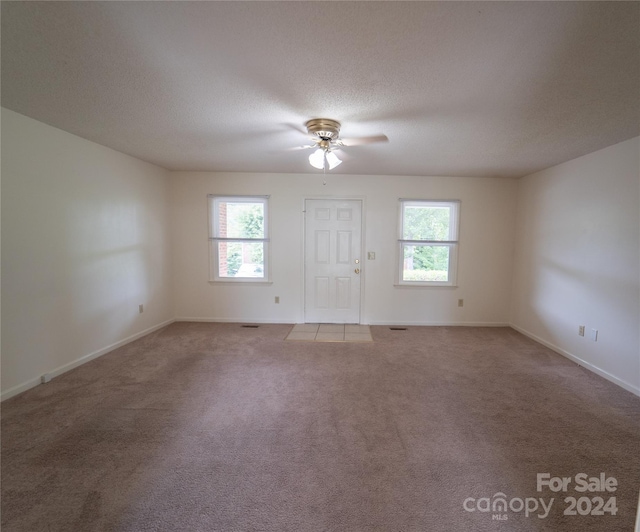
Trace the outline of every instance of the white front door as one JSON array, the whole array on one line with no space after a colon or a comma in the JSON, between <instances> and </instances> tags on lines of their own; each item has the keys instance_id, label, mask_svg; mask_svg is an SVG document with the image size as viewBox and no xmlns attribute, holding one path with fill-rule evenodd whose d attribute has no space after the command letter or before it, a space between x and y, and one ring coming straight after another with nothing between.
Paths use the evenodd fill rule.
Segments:
<instances>
[{"instance_id":1,"label":"white front door","mask_svg":"<svg viewBox=\"0 0 640 532\"><path fill-rule=\"evenodd\" d=\"M361 230L362 200L308 199L305 202L305 322L310 323L360 323L361 258Z\"/></svg>"}]
</instances>

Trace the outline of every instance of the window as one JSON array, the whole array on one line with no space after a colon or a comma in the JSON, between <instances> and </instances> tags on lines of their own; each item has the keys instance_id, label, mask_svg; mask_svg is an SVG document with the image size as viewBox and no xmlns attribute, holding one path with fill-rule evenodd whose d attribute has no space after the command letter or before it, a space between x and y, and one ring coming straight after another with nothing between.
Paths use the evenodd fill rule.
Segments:
<instances>
[{"instance_id":1,"label":"window","mask_svg":"<svg viewBox=\"0 0 640 532\"><path fill-rule=\"evenodd\" d=\"M263 282L269 280L268 263L268 196L217 196L209 195L210 217L209 231L210 235L210 281L224 281Z\"/></svg>"},{"instance_id":2,"label":"window","mask_svg":"<svg viewBox=\"0 0 640 532\"><path fill-rule=\"evenodd\" d=\"M432 286L452 286L456 284L456 270L458 242L459 201L400 200L399 277L399 283L403 285Z\"/></svg>"}]
</instances>

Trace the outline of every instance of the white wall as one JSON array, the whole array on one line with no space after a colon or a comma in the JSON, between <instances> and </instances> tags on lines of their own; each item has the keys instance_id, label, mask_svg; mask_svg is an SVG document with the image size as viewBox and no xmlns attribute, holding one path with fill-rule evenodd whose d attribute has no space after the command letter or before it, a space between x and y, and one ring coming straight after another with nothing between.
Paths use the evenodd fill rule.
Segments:
<instances>
[{"instance_id":1,"label":"white wall","mask_svg":"<svg viewBox=\"0 0 640 532\"><path fill-rule=\"evenodd\" d=\"M4 109L1 116L2 138L2 394L5 398L38 383L41 375L48 372L58 373L74 365L80 359L98 355L127 339L144 333L173 318L169 249L168 210L168 172L164 170ZM140 303L146 307L143 315L137 312Z\"/></svg>"},{"instance_id":2,"label":"white wall","mask_svg":"<svg viewBox=\"0 0 640 532\"><path fill-rule=\"evenodd\" d=\"M363 291L362 324L507 324L509 320L509 303L514 237L516 182L511 180L474 178L327 175L327 185L323 186L322 175L293 175L173 172L171 176L174 286L177 319L190 319L295 323L304 321L303 302L303 201L305 197L359 197L364 199L364 251L375 251L376 261L363 260ZM215 284L209 282L208 265L207 193L271 195L272 285ZM461 199L460 251L457 288L402 288L393 286L396 270L398 200L400 198ZM457 308L458 298L464 299L464 308ZM280 296L280 304L274 304L274 296Z\"/></svg>"},{"instance_id":3,"label":"white wall","mask_svg":"<svg viewBox=\"0 0 640 532\"><path fill-rule=\"evenodd\" d=\"M561 352L615 382L640 395L640 163L640 138L635 138L521 179L518 190L518 214L512 302L512 324L518 329ZM598 330L597 342L590 341L589 335L592 328ZM578 325L585 325L587 330L585 337L578 336Z\"/></svg>"}]
</instances>

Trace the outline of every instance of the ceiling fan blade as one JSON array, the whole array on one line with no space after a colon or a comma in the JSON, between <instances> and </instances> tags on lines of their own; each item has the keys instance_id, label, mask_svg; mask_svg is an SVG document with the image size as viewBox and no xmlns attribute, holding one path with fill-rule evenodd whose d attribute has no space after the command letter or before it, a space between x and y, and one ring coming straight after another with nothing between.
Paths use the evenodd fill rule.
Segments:
<instances>
[{"instance_id":1,"label":"ceiling fan blade","mask_svg":"<svg viewBox=\"0 0 640 532\"><path fill-rule=\"evenodd\" d=\"M309 136L307 131L299 126L295 124L289 123L283 123L283 125L305 136Z\"/></svg>"},{"instance_id":2,"label":"ceiling fan blade","mask_svg":"<svg viewBox=\"0 0 640 532\"><path fill-rule=\"evenodd\" d=\"M304 145L302 146L298 146L284 149L286 150L284 151L293 151L307 149L311 149L316 147L316 145Z\"/></svg>"},{"instance_id":3,"label":"ceiling fan blade","mask_svg":"<svg viewBox=\"0 0 640 532\"><path fill-rule=\"evenodd\" d=\"M317 136L309 133L309 132L302 128L297 125L290 123L283 123L283 125L292 130L298 133L299 133L305 137L310 141L315 142L318 138Z\"/></svg>"},{"instance_id":4,"label":"ceiling fan blade","mask_svg":"<svg viewBox=\"0 0 640 532\"><path fill-rule=\"evenodd\" d=\"M363 137L353 138L346 138L338 139L337 143L343 146L356 146L374 143L381 142L388 142L389 140L386 135L378 135L376 136Z\"/></svg>"}]
</instances>

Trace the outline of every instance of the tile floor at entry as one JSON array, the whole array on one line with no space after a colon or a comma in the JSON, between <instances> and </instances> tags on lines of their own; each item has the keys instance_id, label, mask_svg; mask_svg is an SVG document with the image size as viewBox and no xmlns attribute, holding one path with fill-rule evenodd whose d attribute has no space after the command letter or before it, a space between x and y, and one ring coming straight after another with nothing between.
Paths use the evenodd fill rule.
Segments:
<instances>
[{"instance_id":1,"label":"tile floor at entry","mask_svg":"<svg viewBox=\"0 0 640 532\"><path fill-rule=\"evenodd\" d=\"M369 325L333 324L296 324L285 340L312 341L337 342L373 342L370 330Z\"/></svg>"}]
</instances>

